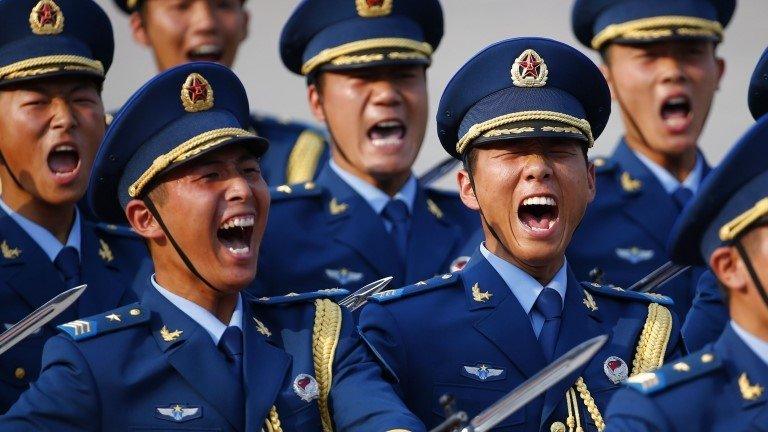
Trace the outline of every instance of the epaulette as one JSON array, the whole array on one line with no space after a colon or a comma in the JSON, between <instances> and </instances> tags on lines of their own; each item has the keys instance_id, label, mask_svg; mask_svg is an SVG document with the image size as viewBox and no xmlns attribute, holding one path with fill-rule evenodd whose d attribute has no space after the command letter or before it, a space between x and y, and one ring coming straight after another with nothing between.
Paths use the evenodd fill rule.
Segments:
<instances>
[{"instance_id":1,"label":"epaulette","mask_svg":"<svg viewBox=\"0 0 768 432\"><path fill-rule=\"evenodd\" d=\"M60 331L70 336L73 340L80 341L134 326L148 321L150 317L148 311L142 308L139 302L86 318L79 319L57 326Z\"/></svg>"},{"instance_id":2,"label":"epaulette","mask_svg":"<svg viewBox=\"0 0 768 432\"><path fill-rule=\"evenodd\" d=\"M458 281L458 273L448 273L443 275L434 277L425 281L421 281L411 285L400 288L380 292L370 297L370 301L377 303L386 303L394 300L408 297L417 294L448 286Z\"/></svg>"},{"instance_id":3,"label":"epaulette","mask_svg":"<svg viewBox=\"0 0 768 432\"><path fill-rule=\"evenodd\" d=\"M300 184L282 185L270 188L270 196L272 201L284 200L294 198L318 196L322 194L324 189L313 182L307 182Z\"/></svg>"},{"instance_id":4,"label":"epaulette","mask_svg":"<svg viewBox=\"0 0 768 432\"><path fill-rule=\"evenodd\" d=\"M97 230L118 236L136 239L140 239L141 238L130 226L124 225L108 224L104 223L92 222L87 222Z\"/></svg>"},{"instance_id":5,"label":"epaulette","mask_svg":"<svg viewBox=\"0 0 768 432\"><path fill-rule=\"evenodd\" d=\"M298 121L286 116L278 117L261 113L251 113L252 121L256 124L254 125L257 129L280 128L291 128L295 133L299 133L304 130L308 129L313 130L312 126L304 122Z\"/></svg>"},{"instance_id":6,"label":"epaulette","mask_svg":"<svg viewBox=\"0 0 768 432\"><path fill-rule=\"evenodd\" d=\"M629 387L648 395L657 393L694 379L717 370L723 365L721 361L710 349L705 349L663 366L656 371L638 374L629 378L625 384Z\"/></svg>"},{"instance_id":7,"label":"epaulette","mask_svg":"<svg viewBox=\"0 0 768 432\"><path fill-rule=\"evenodd\" d=\"M596 174L601 173L606 173L611 171L618 165L611 159L602 157L598 157L591 160L591 161L595 167Z\"/></svg>"},{"instance_id":8,"label":"epaulette","mask_svg":"<svg viewBox=\"0 0 768 432\"><path fill-rule=\"evenodd\" d=\"M667 306L673 306L674 302L671 298L657 293L647 293L632 291L628 291L616 286L609 286L588 282L581 282L582 286L592 292L612 297L645 302L656 303Z\"/></svg>"},{"instance_id":9,"label":"epaulette","mask_svg":"<svg viewBox=\"0 0 768 432\"><path fill-rule=\"evenodd\" d=\"M299 293L289 293L285 295L279 296L252 298L253 303L268 305L290 303L308 301L318 299L330 299L336 301L350 294L348 290L340 288L333 288L329 289L326 289L298 294Z\"/></svg>"}]
</instances>

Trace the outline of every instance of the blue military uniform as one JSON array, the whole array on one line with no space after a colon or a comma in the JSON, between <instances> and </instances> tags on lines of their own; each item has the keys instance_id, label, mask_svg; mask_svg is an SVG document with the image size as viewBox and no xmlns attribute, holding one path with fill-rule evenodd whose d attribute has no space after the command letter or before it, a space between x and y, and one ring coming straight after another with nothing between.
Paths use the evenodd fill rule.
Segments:
<instances>
[{"instance_id":1,"label":"blue military uniform","mask_svg":"<svg viewBox=\"0 0 768 432\"><path fill-rule=\"evenodd\" d=\"M595 159L598 191L572 241L567 254L577 276L585 280L593 268L598 267L604 272L604 282L621 286L629 286L668 261L669 257L665 252L668 234L686 200L690 197L709 170L701 154L698 158L698 167L684 183L678 182L661 167L640 156L621 139L612 157ZM719 43L735 9L735 0L656 1L638 0L576 0L572 10L572 26L577 39L587 47L602 51L611 43L626 44L642 44L673 40L709 40ZM657 290L675 300L675 309L681 317L685 317L695 295L696 284L703 270L699 268L684 273Z\"/></svg>"},{"instance_id":2,"label":"blue military uniform","mask_svg":"<svg viewBox=\"0 0 768 432\"><path fill-rule=\"evenodd\" d=\"M305 123L292 120L279 118L262 113L251 114L250 129L270 142L270 151L263 156L260 165L263 177L269 186L274 186L312 181L326 163L329 157L329 151L324 131ZM114 0L119 9L128 14L138 10L143 0Z\"/></svg>"},{"instance_id":3,"label":"blue military uniform","mask_svg":"<svg viewBox=\"0 0 768 432\"><path fill-rule=\"evenodd\" d=\"M137 297L130 289L136 269L146 254L146 249L137 237L87 222L78 214L66 245L62 244L44 228L16 213L0 202L0 304L0 320L5 330L57 295L76 284L86 283L89 287L75 304L50 323L0 356L0 412L5 412L38 376L44 342L54 335L56 325L81 315L88 315L135 301ZM3 27L3 39L0 43L0 87L57 76L72 75L102 81L112 61L113 49L112 29L106 14L93 1L65 0L44 1L32 0L5 0L0 2L0 23ZM67 252L75 251L69 261L74 272L71 284L67 279L68 274L57 262L66 255L65 246L69 247Z\"/></svg>"},{"instance_id":4,"label":"blue military uniform","mask_svg":"<svg viewBox=\"0 0 768 432\"><path fill-rule=\"evenodd\" d=\"M616 394L609 408L607 416L608 431L677 431L700 430L713 431L768 430L768 400L765 389L768 384L768 343L740 326L739 321L748 310L741 309L716 342L683 359L664 366L656 372L630 378L627 388ZM731 247L741 255L741 262L751 268L753 259L742 249L741 238L756 226L764 226L766 213L766 189L768 185L768 164L763 156L768 133L768 118L762 116L737 143L704 183L700 195L690 203L670 234L670 254L676 263L702 265L719 247ZM754 272L750 272L755 287L763 301L753 307L768 308L768 295ZM746 307L742 301L738 308Z\"/></svg>"},{"instance_id":5,"label":"blue military uniform","mask_svg":"<svg viewBox=\"0 0 768 432\"><path fill-rule=\"evenodd\" d=\"M438 402L441 395L452 394L459 408L473 417L572 347L596 335L609 334L609 341L593 360L501 423L493 430L530 431L602 430L606 403L627 376L660 367L664 358L680 356L679 321L670 310L671 300L664 296L623 291L618 288L578 282L566 260L546 287L520 268L488 251L483 243L462 270L375 295L361 313L359 321L363 336L384 363L408 407L430 427L444 420L444 411ZM517 38L492 44L468 61L450 81L441 98L437 119L439 135L446 152L461 160L473 146L489 144L514 146L518 138L566 138L583 144L585 153L605 127L610 111L609 89L598 68L584 55L563 43L541 38ZM543 307L541 299L554 295L558 300L555 308Z\"/></svg>"}]
</instances>

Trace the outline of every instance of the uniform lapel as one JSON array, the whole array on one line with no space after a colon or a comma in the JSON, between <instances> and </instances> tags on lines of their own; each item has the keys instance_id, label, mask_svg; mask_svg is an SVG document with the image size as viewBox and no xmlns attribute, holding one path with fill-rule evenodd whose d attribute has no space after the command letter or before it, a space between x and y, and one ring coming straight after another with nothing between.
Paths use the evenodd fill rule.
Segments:
<instances>
[{"instance_id":1,"label":"uniform lapel","mask_svg":"<svg viewBox=\"0 0 768 432\"><path fill-rule=\"evenodd\" d=\"M658 241L662 247L666 247L667 236L679 213L678 207L654 175L622 140L618 146L612 158L622 168L616 172L616 179L623 191L623 204L622 209L627 216L645 230L647 234Z\"/></svg>"},{"instance_id":2,"label":"uniform lapel","mask_svg":"<svg viewBox=\"0 0 768 432\"><path fill-rule=\"evenodd\" d=\"M240 385L228 371L228 366L223 355L215 345L209 333L166 299L151 285L145 289L141 303L152 312L152 331L157 343L167 360L192 388L214 407L230 424L235 431L239 429L239 419L245 407L239 405L236 392L230 390ZM170 336L160 331L164 327L171 332L182 331L179 335L172 332Z\"/></svg>"},{"instance_id":3,"label":"uniform lapel","mask_svg":"<svg viewBox=\"0 0 768 432\"><path fill-rule=\"evenodd\" d=\"M768 431L768 392L768 368L765 364L743 341L729 324L715 345L715 350L722 352L722 356L729 360L726 364L731 383L730 393L741 400L741 412L738 416L751 419L749 430ZM750 399L743 397L739 379L743 373L746 373L750 386L761 386L763 390L760 395Z\"/></svg>"},{"instance_id":4,"label":"uniform lapel","mask_svg":"<svg viewBox=\"0 0 768 432\"><path fill-rule=\"evenodd\" d=\"M427 278L444 271L448 271L448 268L441 268L448 258L449 253L455 248L456 243L460 241L458 232L450 224L435 203L430 201L424 189L419 185L414 205L409 232L406 273L405 281L414 281Z\"/></svg>"},{"instance_id":5,"label":"uniform lapel","mask_svg":"<svg viewBox=\"0 0 768 432\"><path fill-rule=\"evenodd\" d=\"M81 269L83 282L88 284L88 288L78 303L77 311L79 316L88 316L117 307L131 281L130 275L122 274L120 263L126 257L116 256L107 242L97 236L92 227L85 223L81 222L81 252L82 262Z\"/></svg>"},{"instance_id":6,"label":"uniform lapel","mask_svg":"<svg viewBox=\"0 0 768 432\"><path fill-rule=\"evenodd\" d=\"M248 303L244 304L243 324L245 341L244 350L244 375L246 386L246 431L253 431L260 430L269 409L274 405L285 378L291 362L291 357L284 351L270 344L269 340L270 336L261 334L257 331L258 327L251 312L251 307Z\"/></svg>"},{"instance_id":7,"label":"uniform lapel","mask_svg":"<svg viewBox=\"0 0 768 432\"><path fill-rule=\"evenodd\" d=\"M533 375L546 365L545 359L533 330L529 317L502 278L477 249L466 268L462 272L462 277L469 309L478 311L479 318L473 326L508 357L525 376L529 377ZM491 297L484 301L476 301L477 293L489 293ZM473 292L475 285L477 289Z\"/></svg>"}]
</instances>

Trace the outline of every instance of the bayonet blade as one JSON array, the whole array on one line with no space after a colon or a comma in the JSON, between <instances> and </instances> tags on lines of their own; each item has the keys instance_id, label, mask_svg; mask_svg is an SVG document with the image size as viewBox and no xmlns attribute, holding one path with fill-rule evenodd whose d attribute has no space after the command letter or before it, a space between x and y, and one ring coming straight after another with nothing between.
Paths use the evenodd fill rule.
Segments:
<instances>
[{"instance_id":1,"label":"bayonet blade","mask_svg":"<svg viewBox=\"0 0 768 432\"><path fill-rule=\"evenodd\" d=\"M608 335L601 335L584 342L575 347L549 365L472 419L468 427L463 431L472 432L486 432L518 410L588 362L599 350L608 339Z\"/></svg>"},{"instance_id":2,"label":"bayonet blade","mask_svg":"<svg viewBox=\"0 0 768 432\"><path fill-rule=\"evenodd\" d=\"M629 291L644 292L650 292L661 286L665 283L676 277L690 268L690 266L676 264L671 261L670 260L635 283L627 289Z\"/></svg>"},{"instance_id":3,"label":"bayonet blade","mask_svg":"<svg viewBox=\"0 0 768 432\"><path fill-rule=\"evenodd\" d=\"M19 342L45 325L74 303L86 289L87 285L81 285L70 289L56 296L1 334L0 335L0 355L14 346Z\"/></svg>"},{"instance_id":4,"label":"bayonet blade","mask_svg":"<svg viewBox=\"0 0 768 432\"><path fill-rule=\"evenodd\" d=\"M366 304L368 300L371 296L380 292L390 284L394 277L390 276L375 281L364 286L348 296L341 300L338 304L347 307L350 311L354 311Z\"/></svg>"},{"instance_id":5,"label":"bayonet blade","mask_svg":"<svg viewBox=\"0 0 768 432\"><path fill-rule=\"evenodd\" d=\"M431 184L439 179L447 173L453 170L460 162L459 160L452 157L448 157L436 165L431 168L426 172L419 177L419 181L424 187Z\"/></svg>"}]
</instances>

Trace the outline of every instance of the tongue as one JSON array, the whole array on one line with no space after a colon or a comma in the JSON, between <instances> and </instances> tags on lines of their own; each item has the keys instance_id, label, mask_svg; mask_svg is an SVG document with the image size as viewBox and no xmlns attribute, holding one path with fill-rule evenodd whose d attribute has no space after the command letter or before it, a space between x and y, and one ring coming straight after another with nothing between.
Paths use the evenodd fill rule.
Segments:
<instances>
[{"instance_id":1,"label":"tongue","mask_svg":"<svg viewBox=\"0 0 768 432\"><path fill-rule=\"evenodd\" d=\"M51 154L48 159L49 168L55 173L68 173L74 171L77 167L79 160L77 154L73 152L57 152Z\"/></svg>"},{"instance_id":2,"label":"tongue","mask_svg":"<svg viewBox=\"0 0 768 432\"><path fill-rule=\"evenodd\" d=\"M549 229L551 220L549 215L544 215L539 217L527 212L521 213L521 220L527 225L532 228L543 229Z\"/></svg>"}]
</instances>

